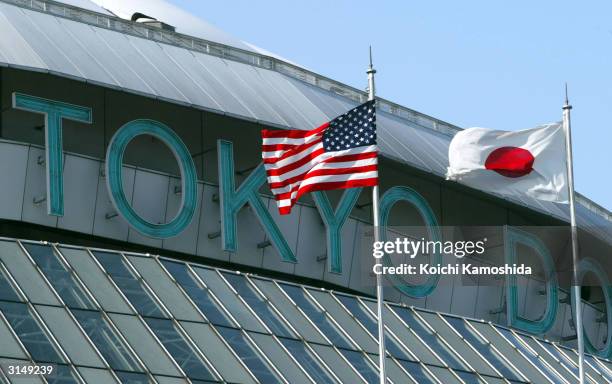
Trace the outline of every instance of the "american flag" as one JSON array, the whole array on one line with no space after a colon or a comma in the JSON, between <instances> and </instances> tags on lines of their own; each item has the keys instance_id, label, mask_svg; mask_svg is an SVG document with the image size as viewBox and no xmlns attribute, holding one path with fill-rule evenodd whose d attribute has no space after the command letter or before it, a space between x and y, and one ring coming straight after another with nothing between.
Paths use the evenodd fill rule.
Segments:
<instances>
[{"instance_id":1,"label":"american flag","mask_svg":"<svg viewBox=\"0 0 612 384\"><path fill-rule=\"evenodd\" d=\"M281 215L289 214L293 205L305 193L319 190L342 189L356 187L373 186L378 184L376 133L376 114L374 101L369 101L310 131L296 130L262 130L263 145L262 155L270 189L274 195Z\"/></svg>"}]
</instances>

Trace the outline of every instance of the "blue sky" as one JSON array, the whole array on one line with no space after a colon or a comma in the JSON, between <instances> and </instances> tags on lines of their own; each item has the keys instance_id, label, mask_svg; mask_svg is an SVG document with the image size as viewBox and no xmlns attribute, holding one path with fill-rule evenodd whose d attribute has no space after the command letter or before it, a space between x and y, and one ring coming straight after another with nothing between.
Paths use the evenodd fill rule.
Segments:
<instances>
[{"instance_id":1,"label":"blue sky","mask_svg":"<svg viewBox=\"0 0 612 384\"><path fill-rule=\"evenodd\" d=\"M372 44L377 75L377 95L462 127L480 126L506 130L518 130L561 119L564 83L568 81L572 113L576 190L612 211L612 121L612 1L524 1L502 2L491 1L437 2L320 0L296 1L269 0L256 2L245 0L205 1L171 0L177 5L236 37L273 52L316 72L362 89L366 86L367 46Z\"/></svg>"}]
</instances>

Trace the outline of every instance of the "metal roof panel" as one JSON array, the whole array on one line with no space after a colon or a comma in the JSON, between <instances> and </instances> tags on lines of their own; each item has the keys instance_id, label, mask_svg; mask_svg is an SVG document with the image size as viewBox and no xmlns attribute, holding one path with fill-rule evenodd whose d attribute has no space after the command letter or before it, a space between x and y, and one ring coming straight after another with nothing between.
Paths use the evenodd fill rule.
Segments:
<instances>
[{"instance_id":1,"label":"metal roof panel","mask_svg":"<svg viewBox=\"0 0 612 384\"><path fill-rule=\"evenodd\" d=\"M219 56L156 41L159 37L142 25L131 26L130 22L97 15L98 19L108 24L103 27L79 21L93 19L94 14L87 14L80 19L56 16L43 10L37 11L0 2L0 20L5 19L7 23L0 23L0 60L5 65L53 73L176 103L257 121L266 125L289 128L310 129L344 112L363 100L360 91L284 63L251 54L252 64L226 59ZM382 155L443 177L446 171L448 145L456 129L445 123L381 99L378 119L380 151ZM562 207L526 198L508 199L566 220ZM612 231L612 223L586 207L580 214L581 220L588 221L591 215L600 217L604 227ZM184 46L189 42L188 36L178 34L160 38L165 41L177 41ZM242 53L229 51L231 55ZM192 39L192 44L200 43Z\"/></svg>"}]
</instances>

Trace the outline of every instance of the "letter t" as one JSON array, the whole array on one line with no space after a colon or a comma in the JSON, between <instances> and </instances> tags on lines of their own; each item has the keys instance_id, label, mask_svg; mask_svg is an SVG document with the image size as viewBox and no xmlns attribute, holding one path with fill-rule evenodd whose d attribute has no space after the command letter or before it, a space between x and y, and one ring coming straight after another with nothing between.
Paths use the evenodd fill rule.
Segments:
<instances>
[{"instance_id":1,"label":"letter t","mask_svg":"<svg viewBox=\"0 0 612 384\"><path fill-rule=\"evenodd\" d=\"M44 114L45 118L46 175L47 195L47 212L49 215L60 216L64 216L63 179L63 152L62 129L62 119L68 119L89 124L92 124L92 112L91 108L79 106L19 93L14 92L12 96L12 104L14 108L32 112Z\"/></svg>"}]
</instances>

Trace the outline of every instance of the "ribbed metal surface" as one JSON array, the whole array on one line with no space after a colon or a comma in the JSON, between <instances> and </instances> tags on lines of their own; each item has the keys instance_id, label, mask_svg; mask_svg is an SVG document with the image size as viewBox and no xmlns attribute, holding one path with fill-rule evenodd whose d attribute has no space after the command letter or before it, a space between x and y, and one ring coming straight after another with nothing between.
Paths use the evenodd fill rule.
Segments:
<instances>
[{"instance_id":1,"label":"ribbed metal surface","mask_svg":"<svg viewBox=\"0 0 612 384\"><path fill-rule=\"evenodd\" d=\"M178 46L186 42L177 40L180 35L166 37L152 36L149 29L125 22L118 23L105 15L86 11L80 18L72 17L65 11L49 9L50 2L41 2L40 11L32 10L34 3L25 1L26 7L0 2L0 63L8 66L50 73L175 103L226 114L272 126L286 128L310 129L344 112L359 102L362 95L347 87L337 87L323 78L312 79L294 67L266 64L254 56L230 61L214 54L203 53L201 49L189 49ZM380 149L382 155L442 177L448 164L447 150L452 134L456 129L439 121L384 101L380 103L378 123ZM596 229L599 234L609 237L612 232L612 223L607 212L597 214L595 210L584 206L579 211L580 223ZM524 197L514 202L567 220L565 207ZM146 32L147 38L141 37L142 31ZM243 62L253 60L252 66ZM159 43L167 39L169 44Z\"/></svg>"}]
</instances>

